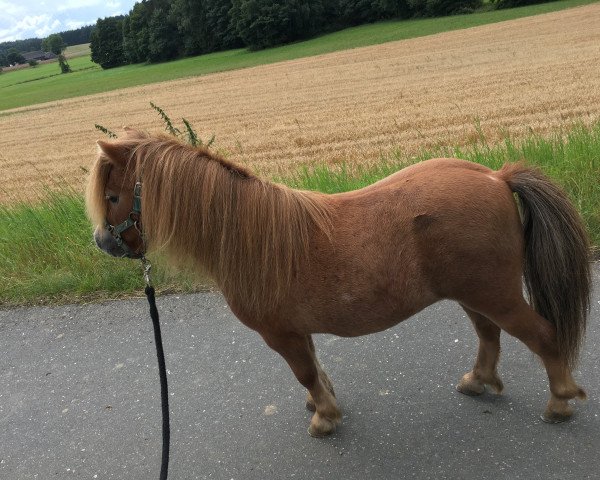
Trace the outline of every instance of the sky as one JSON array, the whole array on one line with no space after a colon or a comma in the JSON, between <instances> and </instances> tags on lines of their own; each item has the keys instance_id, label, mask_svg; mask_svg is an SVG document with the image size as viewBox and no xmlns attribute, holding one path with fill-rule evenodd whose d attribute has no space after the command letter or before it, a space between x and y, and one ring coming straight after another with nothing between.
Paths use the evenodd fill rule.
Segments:
<instances>
[{"instance_id":1,"label":"sky","mask_svg":"<svg viewBox=\"0 0 600 480\"><path fill-rule=\"evenodd\" d=\"M0 0L0 42L32 38L46 38L49 34L78 28L86 25L95 24L97 19L128 13L136 2L136 0L60 0L56 1L36 0Z\"/></svg>"}]
</instances>

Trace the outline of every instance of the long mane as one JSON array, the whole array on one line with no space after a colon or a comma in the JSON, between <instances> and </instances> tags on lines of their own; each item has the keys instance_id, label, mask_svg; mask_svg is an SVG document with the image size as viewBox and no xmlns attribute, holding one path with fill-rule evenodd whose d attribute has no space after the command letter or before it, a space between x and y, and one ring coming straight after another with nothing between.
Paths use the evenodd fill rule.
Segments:
<instances>
[{"instance_id":1,"label":"long mane","mask_svg":"<svg viewBox=\"0 0 600 480\"><path fill-rule=\"evenodd\" d=\"M329 236L330 213L326 196L320 193L295 190L258 178L248 170L230 162L208 149L191 147L169 137L145 136L136 140L130 162L142 180L142 224L150 248L164 251L171 262L208 273L215 279L225 294L240 301L254 312L268 313L286 293L296 272L309 258L312 236L321 233Z\"/></svg>"}]
</instances>

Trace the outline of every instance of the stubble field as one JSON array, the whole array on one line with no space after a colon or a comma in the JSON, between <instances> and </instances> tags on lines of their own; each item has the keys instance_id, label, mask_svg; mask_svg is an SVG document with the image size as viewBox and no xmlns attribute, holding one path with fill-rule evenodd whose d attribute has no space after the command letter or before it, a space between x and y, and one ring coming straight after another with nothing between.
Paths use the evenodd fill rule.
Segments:
<instances>
[{"instance_id":1,"label":"stubble field","mask_svg":"<svg viewBox=\"0 0 600 480\"><path fill-rule=\"evenodd\" d=\"M569 126L572 122L595 123L600 117L600 4L486 26L247 69L151 85L0 112L1 147L0 152L0 204L38 197L43 187L63 180L78 190L84 189L85 173L96 153L95 141L103 135L94 128L96 122L116 131L122 124L154 132L163 126L149 105L151 101L164 108L173 120L186 117L204 138L216 135L215 146L235 161L245 162L266 175L285 175L302 164L348 162L369 164L398 149L411 155L425 147L468 144L483 133L491 143L508 133L517 137L533 131L545 133Z\"/></svg>"}]
</instances>

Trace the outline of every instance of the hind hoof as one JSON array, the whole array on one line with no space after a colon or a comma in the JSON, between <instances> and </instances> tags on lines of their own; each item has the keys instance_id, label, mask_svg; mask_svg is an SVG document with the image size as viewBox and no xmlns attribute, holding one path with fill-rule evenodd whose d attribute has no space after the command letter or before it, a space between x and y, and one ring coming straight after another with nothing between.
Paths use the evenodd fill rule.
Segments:
<instances>
[{"instance_id":1,"label":"hind hoof","mask_svg":"<svg viewBox=\"0 0 600 480\"><path fill-rule=\"evenodd\" d=\"M546 423L551 424L555 424L562 423L568 421L572 418L572 414L564 414L553 412L546 412L540 416L541 420Z\"/></svg>"}]
</instances>

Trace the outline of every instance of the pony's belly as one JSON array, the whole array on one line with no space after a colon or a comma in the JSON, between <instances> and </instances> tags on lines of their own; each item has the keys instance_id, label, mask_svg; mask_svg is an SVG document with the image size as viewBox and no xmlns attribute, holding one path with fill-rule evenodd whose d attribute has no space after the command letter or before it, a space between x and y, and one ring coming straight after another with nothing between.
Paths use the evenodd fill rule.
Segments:
<instances>
[{"instance_id":1,"label":"pony's belly","mask_svg":"<svg viewBox=\"0 0 600 480\"><path fill-rule=\"evenodd\" d=\"M307 333L327 333L345 337L352 337L370 334L385 330L399 323L417 313L435 301L433 298L417 302L395 304L388 302L375 302L371 303L351 301L345 305L343 298L331 305L335 308L327 308L320 311L311 312L310 318L306 318L303 326Z\"/></svg>"}]
</instances>

